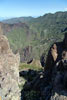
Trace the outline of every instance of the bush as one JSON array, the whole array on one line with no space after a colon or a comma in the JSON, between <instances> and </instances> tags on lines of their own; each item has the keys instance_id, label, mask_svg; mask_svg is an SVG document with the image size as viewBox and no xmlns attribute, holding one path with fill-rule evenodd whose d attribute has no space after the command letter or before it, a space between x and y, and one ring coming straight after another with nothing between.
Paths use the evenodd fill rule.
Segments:
<instances>
[{"instance_id":1,"label":"bush","mask_svg":"<svg viewBox=\"0 0 67 100\"><path fill-rule=\"evenodd\" d=\"M22 99L27 100L39 100L39 92L32 90L30 91L25 91L24 94L24 98Z\"/></svg>"}]
</instances>

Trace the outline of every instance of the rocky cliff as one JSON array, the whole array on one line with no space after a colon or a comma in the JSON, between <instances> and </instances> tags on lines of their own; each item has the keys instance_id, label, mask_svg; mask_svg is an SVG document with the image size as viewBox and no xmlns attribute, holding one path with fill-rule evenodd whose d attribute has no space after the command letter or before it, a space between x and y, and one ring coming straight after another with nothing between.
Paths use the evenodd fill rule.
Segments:
<instances>
[{"instance_id":1,"label":"rocky cliff","mask_svg":"<svg viewBox=\"0 0 67 100\"><path fill-rule=\"evenodd\" d=\"M22 93L22 99L25 100L67 100L67 57L65 61L65 59L63 60L59 60L61 61L57 63L52 72L52 75L50 83L49 81L48 72L38 71L31 70L25 71L20 72L20 76L22 77L22 76L27 80L26 83L25 83L21 93Z\"/></svg>"},{"instance_id":2,"label":"rocky cliff","mask_svg":"<svg viewBox=\"0 0 67 100\"><path fill-rule=\"evenodd\" d=\"M2 99L3 100L20 100L20 92L18 84L19 82L19 74L18 65L19 67L20 58L19 54L14 55L11 50L7 39L5 36L1 35L0 36L0 96Z\"/></svg>"}]
</instances>

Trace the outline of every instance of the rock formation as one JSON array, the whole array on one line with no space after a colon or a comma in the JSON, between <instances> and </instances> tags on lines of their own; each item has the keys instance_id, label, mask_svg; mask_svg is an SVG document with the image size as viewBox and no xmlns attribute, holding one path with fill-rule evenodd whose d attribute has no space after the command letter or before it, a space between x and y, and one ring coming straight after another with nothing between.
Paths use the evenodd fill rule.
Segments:
<instances>
[{"instance_id":1,"label":"rock formation","mask_svg":"<svg viewBox=\"0 0 67 100\"><path fill-rule=\"evenodd\" d=\"M67 54L66 56L67 52L65 52L65 56L62 60L61 59L59 63L58 61L54 68L52 72L52 78L50 82L47 81L49 81L49 77L47 75L47 71L45 75L44 76L44 72L37 72L33 70L31 70L20 72L20 76L22 76L26 79L27 77L27 80L22 91L22 94L23 100L67 100ZM34 93L36 90L37 95L39 92L39 95L36 99L34 96L34 99L26 99L31 95L31 97L32 96L31 94L30 93L33 89ZM28 94L29 94L28 97L24 96Z\"/></svg>"},{"instance_id":2,"label":"rock formation","mask_svg":"<svg viewBox=\"0 0 67 100\"><path fill-rule=\"evenodd\" d=\"M20 58L19 54L14 55L11 50L9 45L8 40L4 35L0 35L0 96L2 100L20 100L20 90L18 85L19 81L19 72L18 68L20 60Z\"/></svg>"}]
</instances>

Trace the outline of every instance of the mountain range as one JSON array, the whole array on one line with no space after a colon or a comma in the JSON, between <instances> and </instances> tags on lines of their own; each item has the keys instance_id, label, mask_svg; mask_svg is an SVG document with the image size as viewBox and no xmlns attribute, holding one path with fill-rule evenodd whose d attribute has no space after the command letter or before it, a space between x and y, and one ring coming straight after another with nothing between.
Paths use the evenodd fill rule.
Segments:
<instances>
[{"instance_id":1,"label":"mountain range","mask_svg":"<svg viewBox=\"0 0 67 100\"><path fill-rule=\"evenodd\" d=\"M46 57L48 52L48 51L52 43L56 42L57 41L62 41L64 37L64 34L67 30L67 12L57 12L53 14L51 13L46 14L37 18L29 17L11 18L13 19L3 20L0 24L0 32L1 34L5 34L8 38L9 42L14 53L19 52L21 57L21 62L30 61L32 59L40 59L40 58L43 53L44 53Z\"/></svg>"}]
</instances>

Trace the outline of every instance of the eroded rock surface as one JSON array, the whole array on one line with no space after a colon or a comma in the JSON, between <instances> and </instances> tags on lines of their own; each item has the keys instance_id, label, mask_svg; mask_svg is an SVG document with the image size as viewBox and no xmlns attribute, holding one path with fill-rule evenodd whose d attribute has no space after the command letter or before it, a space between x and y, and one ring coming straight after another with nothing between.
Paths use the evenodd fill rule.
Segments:
<instances>
[{"instance_id":1,"label":"eroded rock surface","mask_svg":"<svg viewBox=\"0 0 67 100\"><path fill-rule=\"evenodd\" d=\"M18 65L19 67L20 58L19 54L14 55L11 50L7 39L5 36L1 35L0 36L0 95L2 99L3 100L20 100L20 90L18 85L19 81L19 72Z\"/></svg>"}]
</instances>

